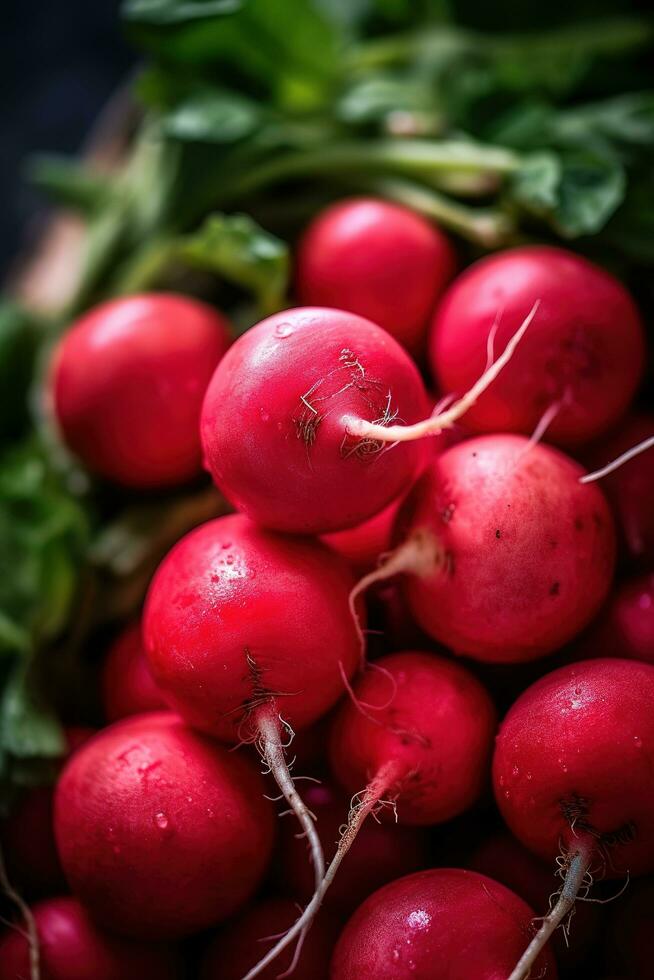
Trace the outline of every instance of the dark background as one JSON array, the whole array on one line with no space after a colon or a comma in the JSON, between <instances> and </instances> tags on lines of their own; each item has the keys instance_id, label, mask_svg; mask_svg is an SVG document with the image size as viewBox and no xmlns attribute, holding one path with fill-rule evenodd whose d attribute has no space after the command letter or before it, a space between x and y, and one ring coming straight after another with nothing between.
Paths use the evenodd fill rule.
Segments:
<instances>
[{"instance_id":1,"label":"dark background","mask_svg":"<svg viewBox=\"0 0 654 980\"><path fill-rule=\"evenodd\" d=\"M39 205L38 198L23 178L25 160L32 153L46 151L68 154L78 149L99 111L133 62L134 56L122 36L118 20L119 0L2 0L2 25L0 65L0 276L16 252Z\"/></svg>"}]
</instances>

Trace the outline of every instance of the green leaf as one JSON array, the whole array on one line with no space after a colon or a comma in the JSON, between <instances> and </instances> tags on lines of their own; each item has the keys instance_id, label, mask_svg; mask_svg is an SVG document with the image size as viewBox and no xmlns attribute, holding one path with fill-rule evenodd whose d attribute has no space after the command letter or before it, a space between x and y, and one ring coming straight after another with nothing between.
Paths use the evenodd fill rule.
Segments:
<instances>
[{"instance_id":1,"label":"green leaf","mask_svg":"<svg viewBox=\"0 0 654 980\"><path fill-rule=\"evenodd\" d=\"M76 161L54 156L44 155L32 158L28 168L28 179L41 190L56 204L76 210L85 215L93 215L110 202L115 193L114 184L107 176L92 172L85 166Z\"/></svg>"},{"instance_id":2,"label":"green leaf","mask_svg":"<svg viewBox=\"0 0 654 980\"><path fill-rule=\"evenodd\" d=\"M13 672L3 691L0 701L0 745L5 752L22 759L60 757L65 752L65 742L63 730L53 711L47 706L38 692L32 672L27 669L24 664L19 664Z\"/></svg>"},{"instance_id":3,"label":"green leaf","mask_svg":"<svg viewBox=\"0 0 654 980\"><path fill-rule=\"evenodd\" d=\"M26 424L28 416L27 395L32 375L38 340L38 326L34 317L11 301L0 301L0 441L16 436Z\"/></svg>"},{"instance_id":4,"label":"green leaf","mask_svg":"<svg viewBox=\"0 0 654 980\"><path fill-rule=\"evenodd\" d=\"M260 124L262 116L261 109L255 102L237 94L225 90L213 89L202 89L178 104L162 118L162 127L165 135L182 141L224 144L237 142L255 132Z\"/></svg>"},{"instance_id":5,"label":"green leaf","mask_svg":"<svg viewBox=\"0 0 654 980\"><path fill-rule=\"evenodd\" d=\"M233 13L241 8L246 0L124 0L121 13L124 19L129 22L148 25L177 24L207 20Z\"/></svg>"},{"instance_id":6,"label":"green leaf","mask_svg":"<svg viewBox=\"0 0 654 980\"><path fill-rule=\"evenodd\" d=\"M257 298L261 313L266 315L283 307L289 276L289 254L287 245L261 228L249 216L240 214L234 215L211 214L197 231L183 239L176 251L180 258L189 264L211 271L233 283L254 293Z\"/></svg>"}]
</instances>

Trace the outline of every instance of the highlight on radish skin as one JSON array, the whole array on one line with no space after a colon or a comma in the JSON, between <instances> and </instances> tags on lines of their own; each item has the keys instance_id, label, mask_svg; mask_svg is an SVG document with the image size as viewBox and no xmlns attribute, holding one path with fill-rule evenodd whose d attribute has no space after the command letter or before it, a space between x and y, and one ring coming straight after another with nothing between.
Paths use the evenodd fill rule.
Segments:
<instances>
[{"instance_id":1,"label":"highlight on radish skin","mask_svg":"<svg viewBox=\"0 0 654 980\"><path fill-rule=\"evenodd\" d=\"M582 630L598 610L609 589L613 572L615 547L613 521L605 498L596 484L580 485L581 466L558 451L513 434L476 437L447 450L433 461L408 499L397 530L401 542L379 569L360 580L353 598L374 582L402 573L404 590L416 620L431 637L454 651L493 663L512 663L534 659L556 650Z\"/></svg>"},{"instance_id":2,"label":"highlight on radish skin","mask_svg":"<svg viewBox=\"0 0 654 980\"><path fill-rule=\"evenodd\" d=\"M106 728L76 751L61 774L55 793L55 833L62 864L71 887L95 919L108 928L143 940L182 937L215 924L237 911L256 890L269 864L274 834L273 806L264 798L265 783L250 760L187 728L173 713L150 713L125 719Z\"/></svg>"},{"instance_id":3,"label":"highlight on radish skin","mask_svg":"<svg viewBox=\"0 0 654 980\"><path fill-rule=\"evenodd\" d=\"M500 352L537 299L541 302L539 313L501 377L485 392L467 414L465 423L478 432L507 431L530 434L548 407L559 401L562 407L550 424L547 438L563 446L575 446L589 441L615 424L628 407L642 374L645 350L643 324L632 297L620 282L600 267L565 249L536 245L513 248L478 260L456 279L439 304L430 335L430 365L441 390L466 391L483 370L486 361L489 330L495 316L499 315L494 347Z\"/></svg>"},{"instance_id":4,"label":"highlight on radish skin","mask_svg":"<svg viewBox=\"0 0 654 980\"><path fill-rule=\"evenodd\" d=\"M330 980L398 980L403 977L421 980L505 980L530 933L533 912L524 901L503 885L476 872L458 869L440 868L411 875L387 885L369 897L348 922L337 944L332 961ZM547 946L537 960L532 976L556 980L557 972L553 955Z\"/></svg>"},{"instance_id":5,"label":"highlight on radish skin","mask_svg":"<svg viewBox=\"0 0 654 980\"><path fill-rule=\"evenodd\" d=\"M32 911L40 941L40 963L38 976L43 980L139 980L145 977L155 977L159 980L181 980L183 973L181 957L178 951L170 945L144 943L123 938L103 931L97 926L84 907L73 897L64 896L46 899L34 905ZM27 939L18 929L9 929L0 939L0 980L14 980L31 977Z\"/></svg>"},{"instance_id":6,"label":"highlight on radish skin","mask_svg":"<svg viewBox=\"0 0 654 980\"><path fill-rule=\"evenodd\" d=\"M338 847L321 884L297 922L248 974L246 980L256 977L287 946L306 931L366 819L373 813L382 817L390 808L391 818L410 825L424 826L446 821L470 807L480 795L488 776L496 719L495 709L483 686L461 665L429 653L405 652L378 659L355 683L351 699L344 702L333 720L330 742L330 762L335 776L355 796Z\"/></svg>"},{"instance_id":7,"label":"highlight on radish skin","mask_svg":"<svg viewBox=\"0 0 654 980\"><path fill-rule=\"evenodd\" d=\"M201 432L206 466L220 490L241 511L265 526L284 531L321 534L358 525L383 509L415 480L425 463L425 447L420 444L397 446L391 451L379 440L348 437L345 419L358 417L385 425L396 419L408 424L424 418L428 411L427 396L418 370L406 352L387 332L364 318L339 310L308 307L294 309L269 317L241 336L218 366L207 391L202 411Z\"/></svg>"},{"instance_id":8,"label":"highlight on radish skin","mask_svg":"<svg viewBox=\"0 0 654 980\"><path fill-rule=\"evenodd\" d=\"M328 712L345 691L344 680L352 675L361 658L360 634L347 606L354 579L345 561L319 542L283 535L260 528L242 515L231 515L208 522L186 535L165 558L152 581L144 613L144 640L153 673L166 698L188 723L229 743L254 742L311 844L316 888L324 875L324 861L313 819L296 791L284 753L295 732L311 724Z\"/></svg>"},{"instance_id":9,"label":"highlight on radish skin","mask_svg":"<svg viewBox=\"0 0 654 980\"><path fill-rule=\"evenodd\" d=\"M593 877L623 878L654 871L654 775L650 762L654 747L654 666L629 660L597 659L565 666L541 678L518 698L501 725L493 761L493 779L497 804L512 833L528 848L549 862L560 859L564 881L557 901L511 976L511 980L524 980L542 943L568 916L580 891L582 898Z\"/></svg>"}]
</instances>

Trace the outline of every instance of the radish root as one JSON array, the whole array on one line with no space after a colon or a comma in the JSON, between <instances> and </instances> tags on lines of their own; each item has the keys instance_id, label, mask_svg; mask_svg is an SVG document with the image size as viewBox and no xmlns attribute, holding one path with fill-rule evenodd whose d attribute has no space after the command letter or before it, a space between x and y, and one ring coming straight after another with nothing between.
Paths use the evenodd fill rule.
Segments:
<instances>
[{"instance_id":1,"label":"radish root","mask_svg":"<svg viewBox=\"0 0 654 980\"><path fill-rule=\"evenodd\" d=\"M501 355L484 372L470 389L449 408L422 421L411 425L388 425L378 424L357 418L346 418L346 427L348 434L353 437L377 440L383 443L393 443L411 441L428 436L436 436L459 420L477 401L511 359L518 344L537 313L541 300L537 300L521 325L509 341Z\"/></svg>"},{"instance_id":2,"label":"radish root","mask_svg":"<svg viewBox=\"0 0 654 980\"><path fill-rule=\"evenodd\" d=\"M20 894L16 890L10 882L7 873L2 852L0 849L0 886L8 898L18 909L23 919L25 925L24 929L14 926L17 930L27 941L29 949L30 980L40 980L41 976L40 963L40 946L37 926L31 910Z\"/></svg>"},{"instance_id":3,"label":"radish root","mask_svg":"<svg viewBox=\"0 0 654 980\"><path fill-rule=\"evenodd\" d=\"M555 905L543 919L539 929L507 980L527 980L537 959L556 928L563 923L573 910L579 893L585 886L591 862L596 851L596 843L589 834L577 840L566 856L566 868L564 881Z\"/></svg>"},{"instance_id":4,"label":"radish root","mask_svg":"<svg viewBox=\"0 0 654 980\"><path fill-rule=\"evenodd\" d=\"M602 478L608 475L622 466L635 457L654 446L654 434L623 453L614 460L610 462L602 468L587 474L579 478L579 482L583 484L593 482Z\"/></svg>"}]
</instances>

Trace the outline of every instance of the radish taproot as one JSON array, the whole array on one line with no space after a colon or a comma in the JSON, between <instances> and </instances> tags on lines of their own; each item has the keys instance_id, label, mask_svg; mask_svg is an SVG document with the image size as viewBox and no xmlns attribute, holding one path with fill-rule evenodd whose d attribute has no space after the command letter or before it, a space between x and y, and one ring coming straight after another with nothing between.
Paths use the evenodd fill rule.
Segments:
<instances>
[{"instance_id":1,"label":"radish taproot","mask_svg":"<svg viewBox=\"0 0 654 980\"><path fill-rule=\"evenodd\" d=\"M55 792L55 831L61 861L71 887L97 921L118 932L141 938L182 937L214 924L237 911L255 891L265 873L271 854L274 832L273 809L264 796L264 783L251 762L186 727L173 713L162 712L131 717L107 727L77 751L63 770Z\"/></svg>"},{"instance_id":2,"label":"radish taproot","mask_svg":"<svg viewBox=\"0 0 654 980\"><path fill-rule=\"evenodd\" d=\"M389 807L393 818L408 825L426 826L447 821L472 805L481 793L488 778L496 718L495 708L484 688L464 666L435 655L419 652L404 652L380 658L356 681L349 701L345 701L333 719L330 743L330 761L335 776L354 796L347 823L326 874L298 921L248 974L246 980L256 977L277 955L308 928L367 817Z\"/></svg>"},{"instance_id":3,"label":"radish taproot","mask_svg":"<svg viewBox=\"0 0 654 980\"><path fill-rule=\"evenodd\" d=\"M417 873L388 884L368 898L349 921L336 945L329 980L474 980L505 980L529 934L533 912L524 901L503 885L476 872L458 869L442 868ZM556 964L547 947L537 962L533 976L556 980Z\"/></svg>"},{"instance_id":4,"label":"radish taproot","mask_svg":"<svg viewBox=\"0 0 654 980\"><path fill-rule=\"evenodd\" d=\"M511 976L511 980L525 979L542 944L568 915L580 890L583 894L594 873L613 878L654 872L654 772L650 761L654 752L654 666L632 660L596 659L565 666L541 678L518 698L501 725L492 762L496 801L509 828L523 844L546 861L561 860L564 879L559 898Z\"/></svg>"},{"instance_id":5,"label":"radish taproot","mask_svg":"<svg viewBox=\"0 0 654 980\"><path fill-rule=\"evenodd\" d=\"M166 707L166 702L153 677L143 649L141 622L137 621L126 626L112 644L105 658L101 676L102 699L105 717L112 722L131 715L149 711L159 710Z\"/></svg>"},{"instance_id":6,"label":"radish taproot","mask_svg":"<svg viewBox=\"0 0 654 980\"><path fill-rule=\"evenodd\" d=\"M153 293L112 299L88 311L70 327L55 350L51 368L51 400L55 421L68 448L92 471L119 484L140 490L179 484L201 473L201 450L198 429L202 399L215 368L230 344L227 320L211 306L187 296Z\"/></svg>"},{"instance_id":7,"label":"radish taproot","mask_svg":"<svg viewBox=\"0 0 654 980\"><path fill-rule=\"evenodd\" d=\"M538 299L539 313L501 378L482 395L466 415L466 424L478 431L532 432L545 412L555 407L548 431L550 440L567 447L585 443L613 425L628 407L640 379L644 362L644 336L642 322L632 297L619 281L595 264L567 250L545 246L521 246L479 260L456 279L439 304L430 335L430 364L439 387L445 391L466 391L485 368L489 343L499 352Z\"/></svg>"},{"instance_id":8,"label":"radish taproot","mask_svg":"<svg viewBox=\"0 0 654 980\"><path fill-rule=\"evenodd\" d=\"M330 205L317 215L302 236L298 250L296 272L296 290L301 303L308 306L333 307L358 314L380 325L413 354L424 351L429 320L438 298L455 272L456 259L452 245L439 229L408 208L376 198L352 198Z\"/></svg>"},{"instance_id":9,"label":"radish taproot","mask_svg":"<svg viewBox=\"0 0 654 980\"><path fill-rule=\"evenodd\" d=\"M328 711L345 691L345 681L355 670L361 655L360 632L347 607L354 579L345 561L319 542L287 536L260 528L242 515L231 515L206 523L185 536L164 559L151 583L144 614L144 642L153 673L167 700L190 724L229 743L255 740L283 795L296 814L311 845L316 886L325 872L322 852L313 821L294 786L284 755L284 743L292 738L294 731L312 724Z\"/></svg>"},{"instance_id":10,"label":"radish taproot","mask_svg":"<svg viewBox=\"0 0 654 980\"><path fill-rule=\"evenodd\" d=\"M131 940L102 931L75 897L62 896L46 899L34 905L32 911L38 937L38 973L34 971L26 936L19 929L11 928L0 938L0 980L26 980L30 978L44 980L142 980L147 977L155 977L159 980L181 980L183 970L180 952L171 945L150 944Z\"/></svg>"},{"instance_id":11,"label":"radish taproot","mask_svg":"<svg viewBox=\"0 0 654 980\"><path fill-rule=\"evenodd\" d=\"M416 621L432 637L457 653L496 663L511 663L535 659L553 651L575 636L597 612L611 585L615 549L613 521L608 505L597 485L579 483L584 469L557 450L516 435L489 435L474 438L448 449L433 461L406 502L398 527L402 541L378 569L361 579L354 596L376 581L405 572L404 589Z\"/></svg>"},{"instance_id":12,"label":"radish taproot","mask_svg":"<svg viewBox=\"0 0 654 980\"><path fill-rule=\"evenodd\" d=\"M319 534L354 526L375 515L410 485L425 463L425 446L418 444L395 447L391 453L379 440L348 436L347 420L354 417L382 425L398 418L408 423L422 419L428 411L427 395L416 367L398 343L380 327L356 315L333 309L298 308L271 316L240 337L216 369L204 399L201 426L205 463L220 490L236 507L265 526L284 531Z\"/></svg>"}]
</instances>

